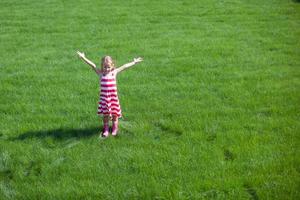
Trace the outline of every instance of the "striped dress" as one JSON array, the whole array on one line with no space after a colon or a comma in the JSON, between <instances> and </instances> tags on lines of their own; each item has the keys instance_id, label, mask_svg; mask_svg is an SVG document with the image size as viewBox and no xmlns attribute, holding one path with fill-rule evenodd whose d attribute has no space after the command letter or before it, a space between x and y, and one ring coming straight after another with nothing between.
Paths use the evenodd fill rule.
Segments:
<instances>
[{"instance_id":1,"label":"striped dress","mask_svg":"<svg viewBox=\"0 0 300 200\"><path fill-rule=\"evenodd\" d=\"M114 115L118 117L119 119L122 115L121 110L117 93L116 76L116 71L112 71L104 75L105 74L100 74L100 99L98 105L98 115L107 115L111 116Z\"/></svg>"}]
</instances>

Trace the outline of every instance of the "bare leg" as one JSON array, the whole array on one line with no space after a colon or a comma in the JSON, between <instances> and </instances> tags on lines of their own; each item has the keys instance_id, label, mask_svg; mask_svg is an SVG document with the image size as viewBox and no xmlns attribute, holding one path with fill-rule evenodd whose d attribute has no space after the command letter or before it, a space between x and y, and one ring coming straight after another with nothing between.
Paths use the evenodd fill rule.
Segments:
<instances>
[{"instance_id":1,"label":"bare leg","mask_svg":"<svg viewBox=\"0 0 300 200\"><path fill-rule=\"evenodd\" d=\"M112 131L112 135L115 136L117 135L118 129L118 117L114 115L113 116L112 120L113 122Z\"/></svg>"},{"instance_id":2,"label":"bare leg","mask_svg":"<svg viewBox=\"0 0 300 200\"><path fill-rule=\"evenodd\" d=\"M103 128L102 137L108 137L109 133L109 117L110 116L107 115L103 116Z\"/></svg>"}]
</instances>

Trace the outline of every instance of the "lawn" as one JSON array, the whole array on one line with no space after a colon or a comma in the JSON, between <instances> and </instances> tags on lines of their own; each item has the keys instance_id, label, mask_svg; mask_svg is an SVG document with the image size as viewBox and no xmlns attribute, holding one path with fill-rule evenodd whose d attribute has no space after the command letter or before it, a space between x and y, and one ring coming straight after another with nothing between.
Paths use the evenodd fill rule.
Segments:
<instances>
[{"instance_id":1,"label":"lawn","mask_svg":"<svg viewBox=\"0 0 300 200\"><path fill-rule=\"evenodd\" d=\"M296 0L139 0L124 1L120 0L80 0L76 1L66 0L0 0L0 7L0 199L182 199L300 199L300 137L300 70L300 3ZM110 54L120 66L138 56L145 58L143 62L118 75L118 90L123 116L120 122L119 136L115 138L98 139L102 126L101 120L97 115L97 104L99 96L99 81L97 75L75 55L77 50L85 52L86 56L99 66L101 57Z\"/></svg>"}]
</instances>

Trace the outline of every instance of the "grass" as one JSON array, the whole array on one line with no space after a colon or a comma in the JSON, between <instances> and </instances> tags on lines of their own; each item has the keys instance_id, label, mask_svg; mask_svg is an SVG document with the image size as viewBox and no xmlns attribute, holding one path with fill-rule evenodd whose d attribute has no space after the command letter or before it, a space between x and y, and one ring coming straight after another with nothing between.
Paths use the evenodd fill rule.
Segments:
<instances>
[{"instance_id":1,"label":"grass","mask_svg":"<svg viewBox=\"0 0 300 200\"><path fill-rule=\"evenodd\" d=\"M1 0L0 5L0 53L1 57L0 68L0 198L5 199L247 199L300 199L299 183L299 116L300 82L299 63L300 5L298 1L282 0L181 1L119 1L79 1L75 3L67 0L25 1ZM120 133L119 138L97 139L102 126L96 114L98 95L98 80L96 75L75 56L76 50L84 51L89 58L98 64L102 55L110 55L117 60L118 65L131 61L132 57L141 56L146 61L118 76L118 88L124 117L120 123Z\"/></svg>"}]
</instances>

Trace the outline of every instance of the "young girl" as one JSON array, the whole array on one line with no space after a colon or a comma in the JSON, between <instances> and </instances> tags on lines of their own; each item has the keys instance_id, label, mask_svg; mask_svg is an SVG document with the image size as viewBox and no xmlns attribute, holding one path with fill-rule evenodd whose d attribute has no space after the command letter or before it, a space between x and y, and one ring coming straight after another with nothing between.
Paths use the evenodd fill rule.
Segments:
<instances>
[{"instance_id":1,"label":"young girl","mask_svg":"<svg viewBox=\"0 0 300 200\"><path fill-rule=\"evenodd\" d=\"M116 69L114 62L110 56L104 56L101 61L101 69L97 69L95 64L91 61L86 58L84 53L77 51L78 56L88 64L92 67L92 68L100 78L100 99L98 105L98 115L103 115L103 129L101 137L108 137L109 133L109 122L112 118L112 135L115 136L117 135L118 127L118 120L121 116L121 109L118 98L117 91L116 78L117 74L130 67L142 61L142 58L136 58L131 62L124 65Z\"/></svg>"}]
</instances>

